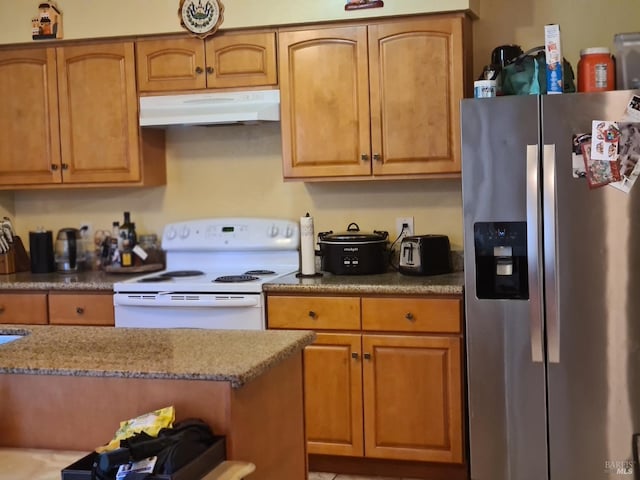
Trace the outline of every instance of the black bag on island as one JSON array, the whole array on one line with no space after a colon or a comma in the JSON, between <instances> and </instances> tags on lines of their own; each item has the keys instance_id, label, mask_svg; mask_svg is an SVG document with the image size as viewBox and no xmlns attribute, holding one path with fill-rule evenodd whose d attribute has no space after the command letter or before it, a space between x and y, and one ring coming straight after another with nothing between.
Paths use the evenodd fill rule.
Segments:
<instances>
[{"instance_id":1,"label":"black bag on island","mask_svg":"<svg viewBox=\"0 0 640 480\"><path fill-rule=\"evenodd\" d=\"M92 470L92 478L98 480L114 480L120 465L156 456L157 460L152 473L145 473L131 472L126 476L126 480L141 480L156 474L173 474L199 456L214 444L215 437L209 426L200 419L188 419L177 423L171 428L164 428L160 430L155 438L143 432L120 441L120 448L112 451L103 453L98 456Z\"/></svg>"}]
</instances>

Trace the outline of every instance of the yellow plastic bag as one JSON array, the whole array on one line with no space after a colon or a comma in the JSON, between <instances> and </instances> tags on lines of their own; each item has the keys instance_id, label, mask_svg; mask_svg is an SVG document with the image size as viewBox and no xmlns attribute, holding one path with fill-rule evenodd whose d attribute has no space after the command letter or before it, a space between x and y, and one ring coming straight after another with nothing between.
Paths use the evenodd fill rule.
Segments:
<instances>
[{"instance_id":1,"label":"yellow plastic bag","mask_svg":"<svg viewBox=\"0 0 640 480\"><path fill-rule=\"evenodd\" d=\"M157 437L159 431L163 428L172 428L175 420L175 410L173 406L169 406L155 411L144 414L135 418L120 422L120 427L116 432L114 437L108 444L95 448L96 453L108 452L119 448L121 440L128 438L138 433L143 432L153 437Z\"/></svg>"}]
</instances>

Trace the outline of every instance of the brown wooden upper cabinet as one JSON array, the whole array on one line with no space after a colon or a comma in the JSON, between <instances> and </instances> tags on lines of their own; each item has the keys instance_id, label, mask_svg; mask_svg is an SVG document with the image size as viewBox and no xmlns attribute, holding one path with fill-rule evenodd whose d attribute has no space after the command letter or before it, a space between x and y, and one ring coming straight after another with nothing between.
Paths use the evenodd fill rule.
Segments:
<instances>
[{"instance_id":1,"label":"brown wooden upper cabinet","mask_svg":"<svg viewBox=\"0 0 640 480\"><path fill-rule=\"evenodd\" d=\"M262 31L260 32L239 32L219 33L205 40L194 38L172 38L152 40L140 40L136 42L138 86L140 92L155 92L277 85L276 50L276 31Z\"/></svg>"},{"instance_id":2,"label":"brown wooden upper cabinet","mask_svg":"<svg viewBox=\"0 0 640 480\"><path fill-rule=\"evenodd\" d=\"M408 178L455 175L461 171L459 120L459 101L464 96L469 37L469 19L463 14L448 14L379 21L375 23L300 29L284 28L279 31L279 75L281 98L284 175L285 179L319 180L389 178Z\"/></svg>"},{"instance_id":3,"label":"brown wooden upper cabinet","mask_svg":"<svg viewBox=\"0 0 640 480\"><path fill-rule=\"evenodd\" d=\"M134 42L114 42L57 47L26 48L0 51L0 110L0 189L23 188L58 187L68 184L75 186L126 185L153 185L167 182L164 156L164 133L159 130L146 132L144 136L139 132L137 113L137 98L135 82Z\"/></svg>"}]
</instances>

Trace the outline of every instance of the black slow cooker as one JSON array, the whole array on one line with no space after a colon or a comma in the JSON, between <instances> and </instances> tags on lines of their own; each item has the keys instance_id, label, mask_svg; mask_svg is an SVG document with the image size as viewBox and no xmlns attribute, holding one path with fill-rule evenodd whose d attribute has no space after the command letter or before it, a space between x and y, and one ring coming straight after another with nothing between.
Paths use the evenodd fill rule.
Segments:
<instances>
[{"instance_id":1,"label":"black slow cooker","mask_svg":"<svg viewBox=\"0 0 640 480\"><path fill-rule=\"evenodd\" d=\"M356 223L350 223L345 232L335 233L331 231L318 233L319 254L321 258L322 270L338 275L363 274L375 274L387 272L389 255L388 248L388 231L374 231L370 233L361 232Z\"/></svg>"}]
</instances>

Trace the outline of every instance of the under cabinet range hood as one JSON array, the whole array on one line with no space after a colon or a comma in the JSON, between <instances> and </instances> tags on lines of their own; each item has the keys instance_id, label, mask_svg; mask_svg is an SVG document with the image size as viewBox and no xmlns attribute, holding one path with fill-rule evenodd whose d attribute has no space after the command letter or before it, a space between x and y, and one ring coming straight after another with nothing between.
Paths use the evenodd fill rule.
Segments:
<instances>
[{"instance_id":1,"label":"under cabinet range hood","mask_svg":"<svg viewBox=\"0 0 640 480\"><path fill-rule=\"evenodd\" d=\"M280 121L280 97L279 90L258 90L254 91L218 92L172 95L140 96L140 110L139 119L141 127L184 125L206 125Z\"/></svg>"}]
</instances>

